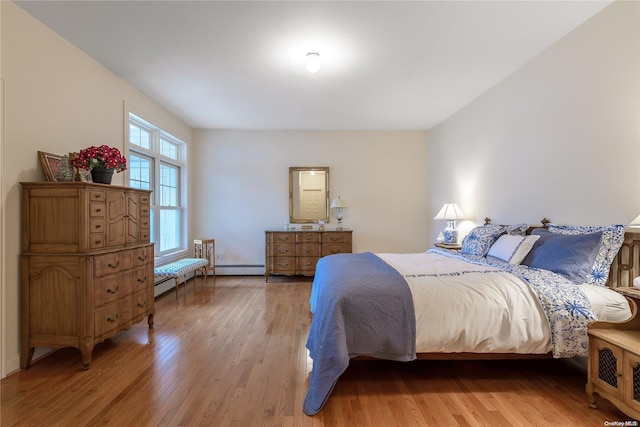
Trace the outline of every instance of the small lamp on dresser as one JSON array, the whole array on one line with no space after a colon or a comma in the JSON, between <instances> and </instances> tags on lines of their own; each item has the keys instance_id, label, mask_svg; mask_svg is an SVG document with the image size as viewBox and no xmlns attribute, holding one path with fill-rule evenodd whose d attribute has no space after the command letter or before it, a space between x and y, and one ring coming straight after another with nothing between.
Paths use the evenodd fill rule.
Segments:
<instances>
[{"instance_id":1,"label":"small lamp on dresser","mask_svg":"<svg viewBox=\"0 0 640 427\"><path fill-rule=\"evenodd\" d=\"M330 205L331 210L332 209L336 209L336 217L338 221L337 225L336 230L342 230L342 222L341 224L344 209L348 208L347 202L339 196L338 197L337 199L333 199Z\"/></svg>"},{"instance_id":2,"label":"small lamp on dresser","mask_svg":"<svg viewBox=\"0 0 640 427\"><path fill-rule=\"evenodd\" d=\"M458 205L454 203L446 203L434 218L435 219L443 219L447 221L447 227L443 230L444 242L445 244L450 245L456 244L458 239L458 231L456 228L456 221L460 219L465 219L465 217Z\"/></svg>"}]
</instances>

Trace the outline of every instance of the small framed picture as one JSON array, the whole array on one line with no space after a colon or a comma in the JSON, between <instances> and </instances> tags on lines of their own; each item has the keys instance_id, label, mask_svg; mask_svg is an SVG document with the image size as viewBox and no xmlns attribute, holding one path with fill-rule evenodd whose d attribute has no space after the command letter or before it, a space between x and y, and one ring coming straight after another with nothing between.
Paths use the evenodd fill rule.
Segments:
<instances>
[{"instance_id":1,"label":"small framed picture","mask_svg":"<svg viewBox=\"0 0 640 427\"><path fill-rule=\"evenodd\" d=\"M47 181L56 181L55 174L60 164L63 155L59 155L38 151L38 156L45 175Z\"/></svg>"},{"instance_id":2,"label":"small framed picture","mask_svg":"<svg viewBox=\"0 0 640 427\"><path fill-rule=\"evenodd\" d=\"M75 181L86 182L93 182L92 177L90 171L89 171L85 169L81 169L74 166L73 168L75 175ZM71 152L73 153L69 153L69 158L72 162L74 158L78 156L78 152Z\"/></svg>"}]
</instances>

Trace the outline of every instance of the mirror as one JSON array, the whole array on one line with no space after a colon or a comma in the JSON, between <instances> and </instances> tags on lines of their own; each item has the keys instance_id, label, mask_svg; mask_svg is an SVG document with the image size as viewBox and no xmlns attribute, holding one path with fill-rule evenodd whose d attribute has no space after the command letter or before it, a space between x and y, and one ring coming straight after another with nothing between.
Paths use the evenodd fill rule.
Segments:
<instances>
[{"instance_id":1,"label":"mirror","mask_svg":"<svg viewBox=\"0 0 640 427\"><path fill-rule=\"evenodd\" d=\"M289 167L289 223L318 223L319 219L329 223L329 167Z\"/></svg>"}]
</instances>

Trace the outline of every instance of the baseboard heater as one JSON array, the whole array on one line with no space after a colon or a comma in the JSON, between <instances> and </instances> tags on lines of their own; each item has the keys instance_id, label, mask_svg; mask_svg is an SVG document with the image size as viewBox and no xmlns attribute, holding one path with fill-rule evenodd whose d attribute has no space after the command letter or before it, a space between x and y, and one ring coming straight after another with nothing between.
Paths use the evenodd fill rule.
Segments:
<instances>
[{"instance_id":1,"label":"baseboard heater","mask_svg":"<svg viewBox=\"0 0 640 427\"><path fill-rule=\"evenodd\" d=\"M159 278L155 279L154 284L154 297L157 297L162 294L166 292L175 288L176 284L176 279L174 278L162 277L164 278Z\"/></svg>"}]
</instances>

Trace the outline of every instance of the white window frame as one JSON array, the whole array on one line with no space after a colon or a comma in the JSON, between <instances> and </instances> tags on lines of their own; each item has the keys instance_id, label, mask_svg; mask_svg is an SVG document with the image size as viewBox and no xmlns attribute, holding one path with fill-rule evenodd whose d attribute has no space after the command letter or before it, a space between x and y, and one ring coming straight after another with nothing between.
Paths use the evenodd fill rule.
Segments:
<instances>
[{"instance_id":1,"label":"white window frame","mask_svg":"<svg viewBox=\"0 0 640 427\"><path fill-rule=\"evenodd\" d=\"M188 216L186 207L187 195L187 144L131 111L126 111L125 142L128 162L132 153L151 159L152 174L151 179L151 211L153 228L152 233L156 241L154 247L156 263L168 262L181 257L189 250L187 244ZM159 239L160 233L160 209L174 209L180 212L180 227L179 246L175 249L160 251ZM159 193L160 185L160 166L161 162L179 168L178 180L178 207L168 206L164 207L159 205L160 201ZM131 123L146 130L151 133L151 143L149 149L130 143L129 132ZM173 159L160 154L160 138L170 141L177 145L177 159ZM130 182L129 169L125 178L128 186Z\"/></svg>"}]
</instances>

